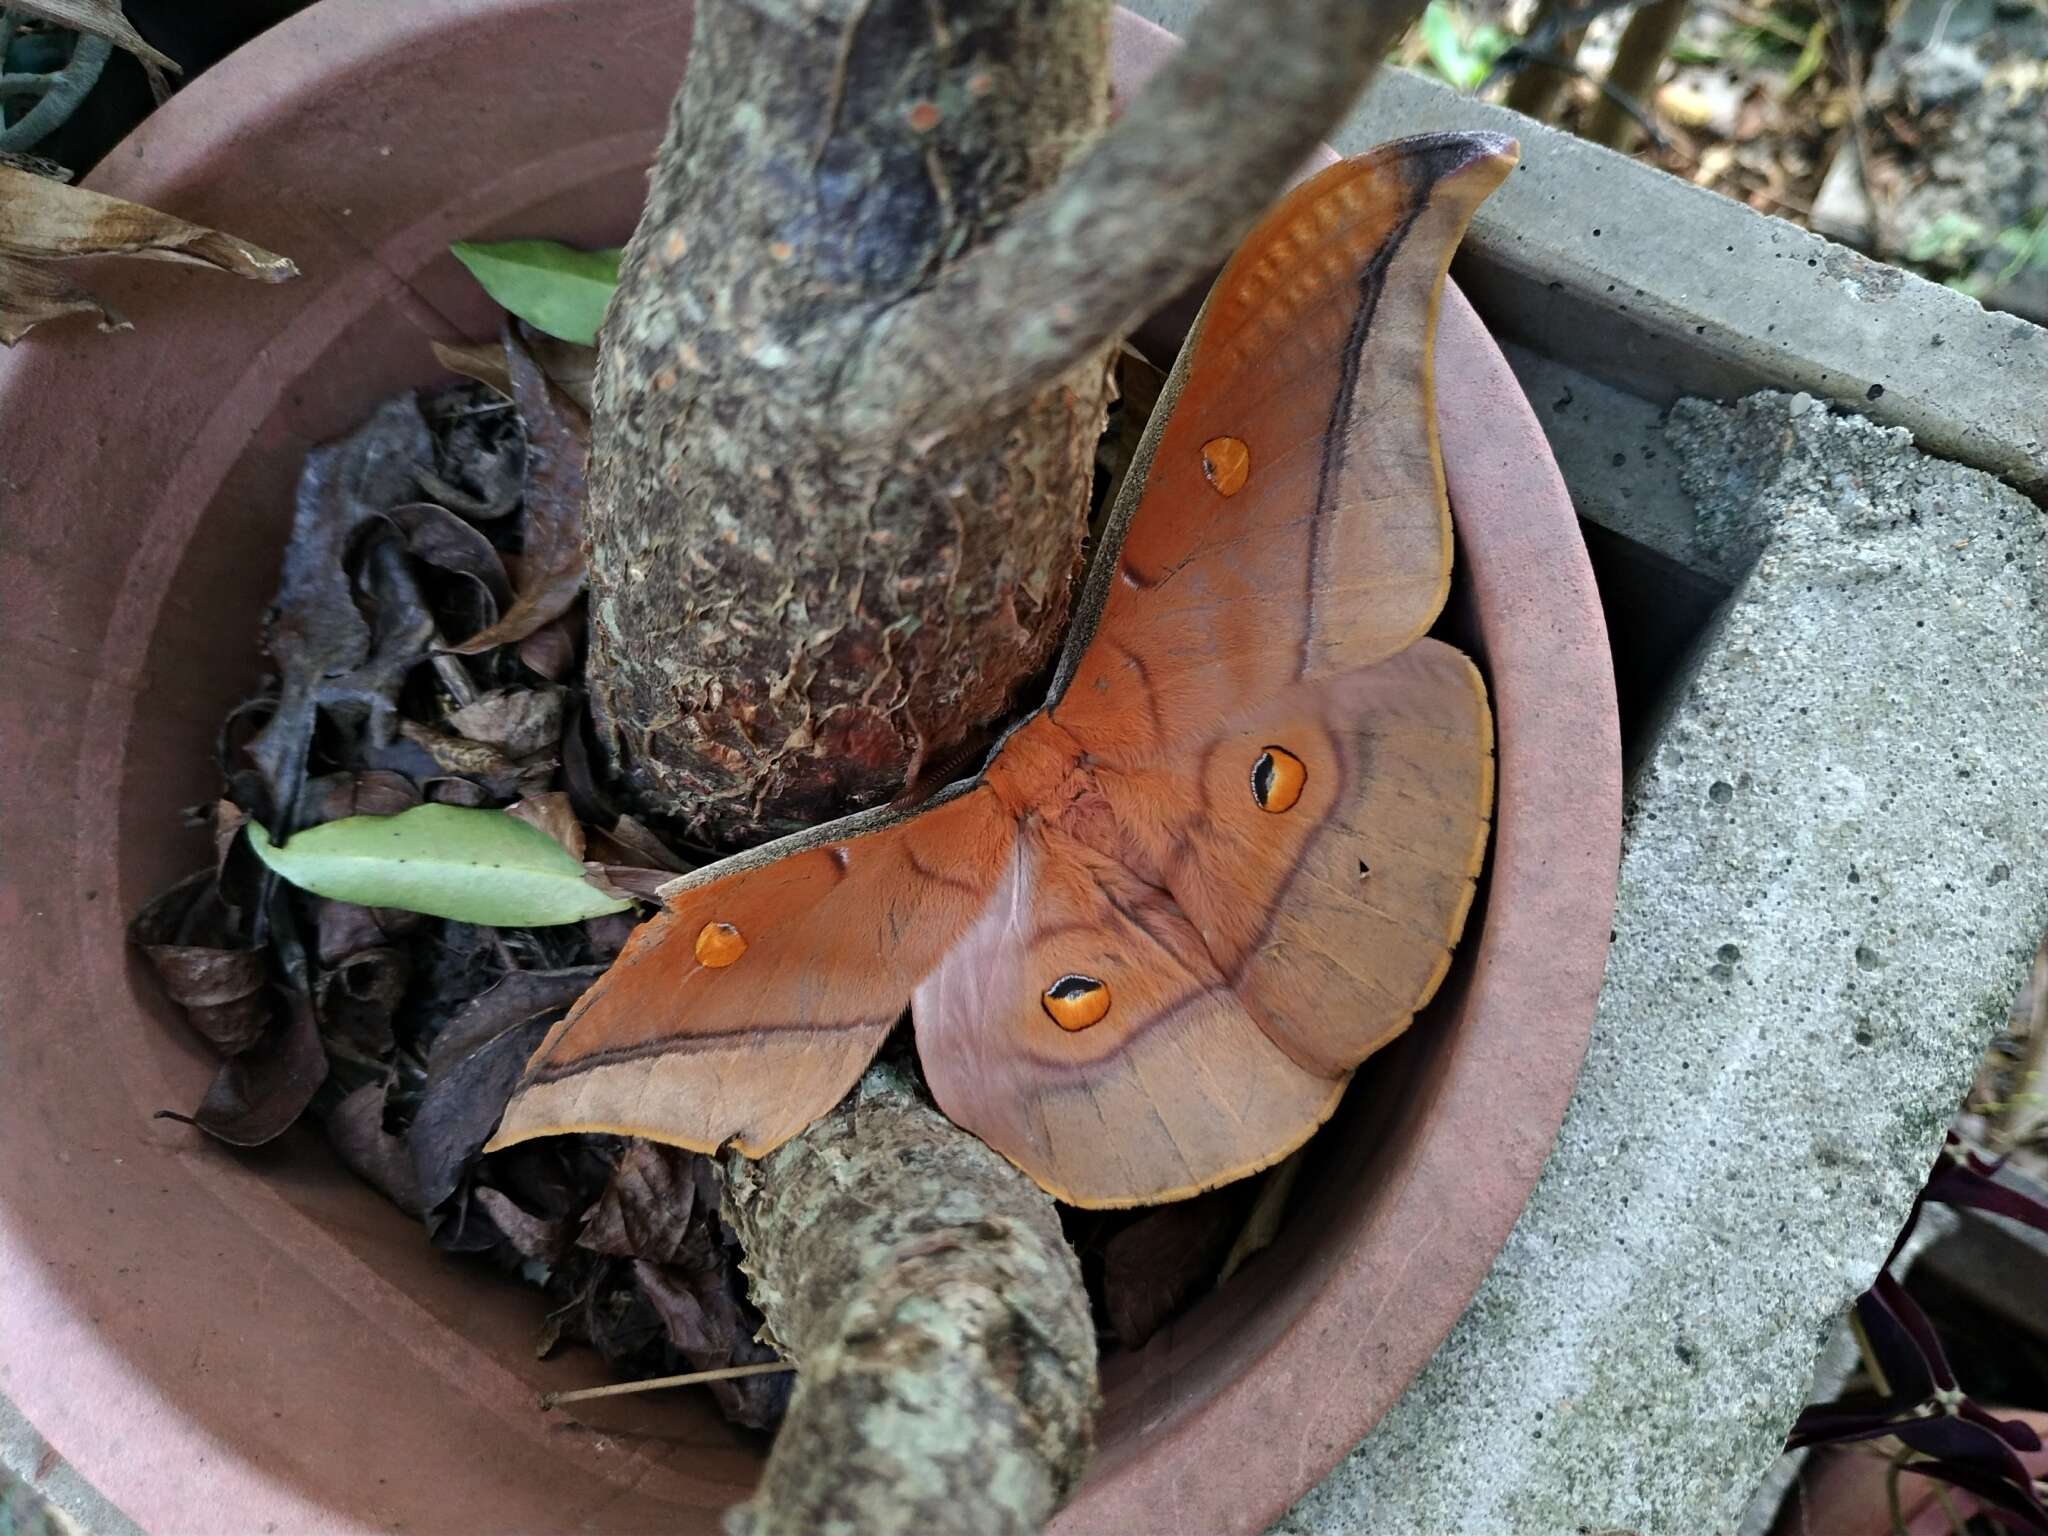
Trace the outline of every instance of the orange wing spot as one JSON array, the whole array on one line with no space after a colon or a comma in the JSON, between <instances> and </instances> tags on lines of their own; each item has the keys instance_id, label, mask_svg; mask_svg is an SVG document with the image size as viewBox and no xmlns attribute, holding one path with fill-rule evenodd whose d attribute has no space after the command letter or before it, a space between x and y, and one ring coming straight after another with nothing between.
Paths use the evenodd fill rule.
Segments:
<instances>
[{"instance_id":1,"label":"orange wing spot","mask_svg":"<svg viewBox=\"0 0 2048 1536\"><path fill-rule=\"evenodd\" d=\"M1043 1007L1056 1024L1070 1032L1083 1030L1101 1021L1109 1012L1110 996L1107 986L1096 978L1070 973L1059 978L1042 996Z\"/></svg>"},{"instance_id":2,"label":"orange wing spot","mask_svg":"<svg viewBox=\"0 0 2048 1536\"><path fill-rule=\"evenodd\" d=\"M1235 495L1247 481L1249 469L1249 452L1245 442L1233 437L1221 436L1210 440L1203 445L1201 460L1204 476L1220 494L1226 497Z\"/></svg>"},{"instance_id":3,"label":"orange wing spot","mask_svg":"<svg viewBox=\"0 0 2048 1536\"><path fill-rule=\"evenodd\" d=\"M1299 758L1277 746L1266 746L1255 763L1251 775L1253 797L1260 808L1270 813L1282 813L1292 808L1298 801L1306 782L1306 767Z\"/></svg>"},{"instance_id":4,"label":"orange wing spot","mask_svg":"<svg viewBox=\"0 0 2048 1536\"><path fill-rule=\"evenodd\" d=\"M748 947L747 942L735 926L722 922L710 922L701 929L695 941L695 955L698 962L707 968L719 968L730 965L741 957Z\"/></svg>"}]
</instances>

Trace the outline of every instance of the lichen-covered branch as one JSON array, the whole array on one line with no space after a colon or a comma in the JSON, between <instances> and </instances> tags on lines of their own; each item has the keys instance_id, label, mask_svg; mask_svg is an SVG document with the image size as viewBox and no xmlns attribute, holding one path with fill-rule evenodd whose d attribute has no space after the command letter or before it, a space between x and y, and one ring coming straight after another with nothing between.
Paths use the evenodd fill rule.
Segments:
<instances>
[{"instance_id":1,"label":"lichen-covered branch","mask_svg":"<svg viewBox=\"0 0 2048 1536\"><path fill-rule=\"evenodd\" d=\"M1203 11L1181 52L1143 92L1117 125L1050 190L1027 205L989 245L940 272L914 299L893 307L868 336L833 403L834 425L855 438L928 433L1017 406L1219 262L1362 90L1375 67L1423 8L1419 0L1220 0Z\"/></svg>"},{"instance_id":2,"label":"lichen-covered branch","mask_svg":"<svg viewBox=\"0 0 2048 1536\"><path fill-rule=\"evenodd\" d=\"M727 1518L732 1536L807 1536L825 1529L875 1536L1033 1536L1077 1483L1088 1456L1097 1395L1094 1336L1077 1261L1064 1241L1052 1201L995 1154L944 1120L889 1066L877 1066L841 1109L757 1165L729 1159L727 1213L744 1241L755 1294L783 1350L799 1363L796 1390L755 1497Z\"/></svg>"}]
</instances>

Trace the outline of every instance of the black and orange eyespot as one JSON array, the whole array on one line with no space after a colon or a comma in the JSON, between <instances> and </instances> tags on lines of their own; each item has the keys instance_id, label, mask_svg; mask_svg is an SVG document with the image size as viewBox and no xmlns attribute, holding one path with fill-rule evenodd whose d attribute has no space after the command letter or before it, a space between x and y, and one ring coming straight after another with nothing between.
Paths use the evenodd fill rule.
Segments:
<instances>
[{"instance_id":1,"label":"black and orange eyespot","mask_svg":"<svg viewBox=\"0 0 2048 1536\"><path fill-rule=\"evenodd\" d=\"M1070 972L1057 980L1042 994L1042 1004L1049 1017L1063 1029L1072 1032L1085 1029L1101 1021L1110 1009L1110 993L1106 985L1098 979Z\"/></svg>"},{"instance_id":2,"label":"black and orange eyespot","mask_svg":"<svg viewBox=\"0 0 2048 1536\"><path fill-rule=\"evenodd\" d=\"M1306 782L1306 768L1300 759L1282 748L1270 745L1264 748L1252 767L1251 780L1253 796L1260 808L1270 813L1280 813L1291 809L1299 799Z\"/></svg>"}]
</instances>

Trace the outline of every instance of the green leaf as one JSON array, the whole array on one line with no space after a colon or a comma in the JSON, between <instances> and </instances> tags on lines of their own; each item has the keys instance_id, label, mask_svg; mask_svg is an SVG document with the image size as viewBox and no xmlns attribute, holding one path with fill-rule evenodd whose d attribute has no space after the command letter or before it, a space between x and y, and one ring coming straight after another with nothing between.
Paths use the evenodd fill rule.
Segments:
<instances>
[{"instance_id":1,"label":"green leaf","mask_svg":"<svg viewBox=\"0 0 2048 1536\"><path fill-rule=\"evenodd\" d=\"M534 327L556 338L587 345L594 344L606 305L617 286L621 249L585 251L541 239L483 244L457 241L449 248L499 305Z\"/></svg>"},{"instance_id":2,"label":"green leaf","mask_svg":"<svg viewBox=\"0 0 2048 1536\"><path fill-rule=\"evenodd\" d=\"M1813 76L1826 58L1828 31L1825 21L1817 19L1811 26L1803 42L1800 54L1780 86L1780 100L1790 100Z\"/></svg>"},{"instance_id":3,"label":"green leaf","mask_svg":"<svg viewBox=\"0 0 2048 1536\"><path fill-rule=\"evenodd\" d=\"M1442 0L1430 0L1420 20L1420 34L1432 66L1447 82L1460 89L1468 90L1474 87L1490 66L1490 61L1481 60L1466 44L1461 22L1456 12Z\"/></svg>"},{"instance_id":4,"label":"green leaf","mask_svg":"<svg viewBox=\"0 0 2048 1536\"><path fill-rule=\"evenodd\" d=\"M246 826L250 843L268 867L294 885L318 895L372 907L390 907L489 926L532 927L561 924L628 909L633 904L607 896L585 881L583 866L550 837L528 823L500 811L425 804L388 817L352 816L308 828L279 848L254 820Z\"/></svg>"}]
</instances>

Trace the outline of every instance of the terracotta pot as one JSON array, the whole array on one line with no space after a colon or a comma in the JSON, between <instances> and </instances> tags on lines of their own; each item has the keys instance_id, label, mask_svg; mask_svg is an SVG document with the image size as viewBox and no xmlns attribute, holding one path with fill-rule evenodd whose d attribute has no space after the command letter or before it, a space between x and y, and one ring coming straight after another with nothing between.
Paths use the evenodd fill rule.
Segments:
<instances>
[{"instance_id":1,"label":"terracotta pot","mask_svg":"<svg viewBox=\"0 0 2048 1536\"><path fill-rule=\"evenodd\" d=\"M1873 1444L1819 1447L1805 1462L1772 1528L1774 1536L1888 1536L1901 1529L1908 1536L1949 1536L1959 1523L1981 1514L1996 1523L1996 1511L1975 1495L1909 1472L1899 1479L1900 1526L1893 1522L1887 1485L1887 1460L1877 1445L1896 1450L1896 1441ZM2001 1419L2020 1419L2048 1443L2048 1412L1992 1407L1988 1410ZM2048 1450L2019 1455L2031 1475L2048 1479Z\"/></svg>"},{"instance_id":2,"label":"terracotta pot","mask_svg":"<svg viewBox=\"0 0 2048 1536\"><path fill-rule=\"evenodd\" d=\"M534 1361L535 1297L442 1257L307 1133L241 1157L149 1112L193 1104L214 1066L122 941L125 917L206 855L176 811L214 794L213 730L261 673L256 623L272 589L302 452L351 427L386 393L437 379L425 338L491 334L493 310L444 251L451 238L547 235L596 244L625 236L687 47L688 7L675 0L325 0L206 73L118 149L90 184L232 230L297 259L303 280L263 289L155 264L93 270L90 281L137 322L132 336L53 326L0 362L0 422L5 422L4 733L5 1109L0 1118L0 1383L62 1455L149 1530L706 1532L751 1482L761 1449L687 1394L598 1404L576 1421L535 1412L533 1392L598 1379L589 1357ZM1310 1485L1370 1428L1443 1338L1505 1238L1549 1149L1586 1043L1608 935L1618 846L1619 748L1605 633L1569 502L1527 404L1469 308L1453 293L1444 304L1438 365L1443 446L1460 533L1460 627L1491 673L1499 724L1499 807L1488 889L1440 1002L1400 1047L1374 1060L1325 1132L1281 1242L1141 1352L1113 1362L1098 1465L1061 1531L1253 1531ZM1128 87L1172 46L1165 34L1120 14L1116 64Z\"/></svg>"}]
</instances>

